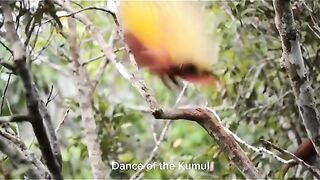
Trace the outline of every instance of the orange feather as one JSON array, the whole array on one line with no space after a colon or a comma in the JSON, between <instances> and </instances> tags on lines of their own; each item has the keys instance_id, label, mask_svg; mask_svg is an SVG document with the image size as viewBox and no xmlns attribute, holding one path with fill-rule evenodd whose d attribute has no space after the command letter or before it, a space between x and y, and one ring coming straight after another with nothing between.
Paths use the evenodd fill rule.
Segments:
<instances>
[{"instance_id":1,"label":"orange feather","mask_svg":"<svg viewBox=\"0 0 320 180\"><path fill-rule=\"evenodd\" d=\"M121 24L124 31L124 38L136 60L138 65L146 68L163 79L164 75L175 81L176 76L188 81L207 84L216 82L217 78L210 69L215 62L216 64L219 48L219 41L213 42L211 37L206 33L206 28L203 15L199 3L194 1L120 1L119 15Z\"/></svg>"}]
</instances>

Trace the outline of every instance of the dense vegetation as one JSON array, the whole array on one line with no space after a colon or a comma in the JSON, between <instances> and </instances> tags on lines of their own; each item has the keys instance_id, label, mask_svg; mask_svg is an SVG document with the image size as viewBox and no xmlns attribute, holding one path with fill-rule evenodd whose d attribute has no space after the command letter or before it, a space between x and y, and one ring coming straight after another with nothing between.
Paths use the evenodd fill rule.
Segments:
<instances>
[{"instance_id":1,"label":"dense vegetation","mask_svg":"<svg viewBox=\"0 0 320 180\"><path fill-rule=\"evenodd\" d=\"M271 1L214 1L203 3L209 17L213 18L214 33L220 38L221 46L218 64L214 67L222 81L218 86L202 86L188 83L182 97L176 103L181 91L168 89L159 79L143 69L139 70L147 86L163 108L168 109L175 107L210 107L218 113L224 126L228 128L249 144L258 147L263 146L259 139L265 139L292 153L307 135L297 108L289 78L280 64L282 51L280 38L274 22L274 9ZM244 178L241 174L225 155L204 129L196 123L182 120L170 123L153 118L144 99L118 71L113 64L109 63L98 80L98 84L92 96L91 102L104 164L110 177L115 178L129 178L136 172L132 170L111 170L111 163L115 161L130 164L143 163L153 154L151 162L184 163L199 163L214 162L214 171L180 170L161 170L157 168L145 171L144 178ZM67 19L71 17L59 5L54 4L58 19L48 12L40 12L43 5L30 1L20 1L10 5L14 12L14 24L22 41L27 47L27 63L41 99L45 103L54 125L61 148L62 158L62 173L64 178L92 178L92 171L90 167L84 130L84 126L89 126L81 121L81 111L76 81L73 75L74 69L69 48L70 41L62 35L70 32ZM319 65L320 43L320 7L318 1L309 1L293 0L292 5L303 56L316 96L320 95L318 90L320 86ZM97 8L106 8L106 1L78 1L70 4L75 10L87 9L79 13L85 14L96 27L100 29L106 42L111 37L115 38L112 49L117 53L117 58L131 73L135 71L127 57L119 36L114 37L116 26L110 14ZM1 117L27 113L25 90L19 77L6 66L0 66ZM100 63L107 60L97 43L93 41L91 31L77 20L77 30L76 35L80 44L81 65L93 82L100 67ZM17 136L37 158L41 157L38 142L35 138L33 129L28 122L4 124L0 129L0 136ZM243 146L242 147L264 177L281 178L283 163L265 154L258 154ZM22 177L26 169L13 165L11 159L1 153L0 172L3 178L11 178ZM1 40L0 53L1 62L13 64L12 46L3 36ZM285 177L304 177L303 173L310 175L308 171L296 172L297 168L292 168ZM155 154L151 153L155 146L155 141L160 137L164 138ZM1 35L6 33L4 25L4 16L0 15L0 25ZM269 149L285 159L289 159L277 151ZM165 126L169 127L163 137L161 133ZM58 27L61 21L63 31ZM86 7L97 7L90 9Z\"/></svg>"}]
</instances>

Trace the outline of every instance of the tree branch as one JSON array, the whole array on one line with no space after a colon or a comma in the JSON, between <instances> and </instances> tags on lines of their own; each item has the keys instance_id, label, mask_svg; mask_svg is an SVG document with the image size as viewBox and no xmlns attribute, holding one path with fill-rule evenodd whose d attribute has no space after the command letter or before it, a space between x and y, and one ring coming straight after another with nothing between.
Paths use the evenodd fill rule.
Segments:
<instances>
[{"instance_id":1,"label":"tree branch","mask_svg":"<svg viewBox=\"0 0 320 180\"><path fill-rule=\"evenodd\" d=\"M4 137L8 140L15 144L24 154L26 158L31 160L32 164L38 168L38 170L39 170L45 174L46 178L49 179L50 177L49 172L47 172L47 169L42 162L38 159L37 159L35 155L29 151L27 147L21 139L17 136L13 134L9 133L5 131L0 131L0 135Z\"/></svg>"},{"instance_id":2,"label":"tree branch","mask_svg":"<svg viewBox=\"0 0 320 180\"><path fill-rule=\"evenodd\" d=\"M275 23L280 35L282 46L283 51L282 58L282 65L286 70L291 82L299 112L309 137L312 141L314 145L318 155L320 155L320 116L319 111L316 107L315 97L311 85L303 59L300 47L297 30L295 26L290 0L273 0L273 3L275 11Z\"/></svg>"},{"instance_id":3,"label":"tree branch","mask_svg":"<svg viewBox=\"0 0 320 180\"><path fill-rule=\"evenodd\" d=\"M5 62L3 62L3 61L0 57L0 65L11 71L10 73L15 74L16 74L16 70L14 66L9 63Z\"/></svg>"},{"instance_id":4,"label":"tree branch","mask_svg":"<svg viewBox=\"0 0 320 180\"><path fill-rule=\"evenodd\" d=\"M12 116L0 116L0 123L4 123L17 122L15 123L20 122L30 122L30 120L28 116L26 115L14 115Z\"/></svg>"},{"instance_id":5,"label":"tree branch","mask_svg":"<svg viewBox=\"0 0 320 180\"><path fill-rule=\"evenodd\" d=\"M0 150L6 155L10 158L15 166L25 166L29 167L29 168L26 175L27 175L28 178L33 179L47 179L46 171L42 168L37 167L34 163L34 159L30 159L30 155L25 152L20 151L15 145L15 144L1 135L0 136ZM29 158L26 157L28 157L29 155Z\"/></svg>"},{"instance_id":6,"label":"tree branch","mask_svg":"<svg viewBox=\"0 0 320 180\"><path fill-rule=\"evenodd\" d=\"M52 145L52 149L56 159L58 162L61 167L62 165L62 157L60 149L60 147L55 131L54 127L52 123L51 117L49 114L45 104L41 99L40 101L40 112L43 118L45 124L47 128L48 134Z\"/></svg>"},{"instance_id":7,"label":"tree branch","mask_svg":"<svg viewBox=\"0 0 320 180\"><path fill-rule=\"evenodd\" d=\"M62 119L59 123L55 129L55 133L57 133L60 128L65 122L68 116L70 109L67 109L65 113L64 114L63 118Z\"/></svg>"},{"instance_id":8,"label":"tree branch","mask_svg":"<svg viewBox=\"0 0 320 180\"><path fill-rule=\"evenodd\" d=\"M63 179L61 173L61 168L58 162L53 153L51 145L39 108L39 96L33 87L33 83L31 75L26 63L26 52L25 48L18 35L15 29L12 14L12 10L7 1L1 1L4 19L4 23L6 31L6 39L11 43L14 56L14 63L17 74L19 75L23 83L27 105L28 112L28 116L33 128L34 133L37 138L41 152L46 164L52 175L52 178L57 179Z\"/></svg>"},{"instance_id":9,"label":"tree branch","mask_svg":"<svg viewBox=\"0 0 320 180\"><path fill-rule=\"evenodd\" d=\"M80 13L84 11L91 10L101 11L111 15L116 24L119 24L115 14L112 12L108 10L103 8L93 7L88 7L81 9L76 12L74 12L70 14L59 16L59 18L66 17L74 17L74 15ZM54 18L50 19L43 23L47 23L49 21L55 20L53 19Z\"/></svg>"},{"instance_id":10,"label":"tree branch","mask_svg":"<svg viewBox=\"0 0 320 180\"><path fill-rule=\"evenodd\" d=\"M231 161L247 179L260 179L262 178L255 166L254 166L250 160L245 154L242 149L231 134L227 132L223 126L219 122L216 117L211 114L210 112L205 109L201 108L194 109L177 109L166 111L161 111L157 113L153 113L154 117L158 119L165 119L176 120L183 119L187 120L194 121L201 125L208 133L218 144L223 151L229 158Z\"/></svg>"},{"instance_id":11,"label":"tree branch","mask_svg":"<svg viewBox=\"0 0 320 180\"><path fill-rule=\"evenodd\" d=\"M10 81L11 77L12 74L10 72L4 89L1 100L0 111L0 116L1 116L3 111L4 103L6 96L6 95Z\"/></svg>"},{"instance_id":12,"label":"tree branch","mask_svg":"<svg viewBox=\"0 0 320 180\"><path fill-rule=\"evenodd\" d=\"M78 98L80 106L82 123L83 123L83 127L85 131L85 137L87 142L87 146L89 158L89 162L91 167L94 179L105 179L106 177L105 167L101 156L102 154L98 138L96 123L94 117L94 112L93 112L91 100L93 88L92 87L88 75L81 64L79 49L80 45L77 41L77 37L76 24L75 20L72 18L68 18L68 23L70 31L67 35L70 48L70 52L72 58L74 77L78 91Z\"/></svg>"}]
</instances>

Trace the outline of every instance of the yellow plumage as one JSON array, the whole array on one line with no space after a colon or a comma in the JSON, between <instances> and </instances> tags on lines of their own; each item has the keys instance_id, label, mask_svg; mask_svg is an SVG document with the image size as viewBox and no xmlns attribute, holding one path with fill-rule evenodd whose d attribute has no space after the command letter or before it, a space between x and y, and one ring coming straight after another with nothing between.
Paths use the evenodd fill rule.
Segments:
<instances>
[{"instance_id":1,"label":"yellow plumage","mask_svg":"<svg viewBox=\"0 0 320 180\"><path fill-rule=\"evenodd\" d=\"M196 68L197 73L208 70L217 60L219 43L211 41L212 39L206 31L205 20L198 2L194 1L120 1L120 5L119 10L120 20L125 36L128 44L133 53L136 57L138 63L148 67L152 71L159 71L158 74L161 73L161 66L163 71L169 71L163 73L170 73L170 67L175 67L174 71L179 71L175 68L185 64L192 65ZM183 76L178 73L173 73L172 75ZM140 53L145 51L145 55Z\"/></svg>"}]
</instances>

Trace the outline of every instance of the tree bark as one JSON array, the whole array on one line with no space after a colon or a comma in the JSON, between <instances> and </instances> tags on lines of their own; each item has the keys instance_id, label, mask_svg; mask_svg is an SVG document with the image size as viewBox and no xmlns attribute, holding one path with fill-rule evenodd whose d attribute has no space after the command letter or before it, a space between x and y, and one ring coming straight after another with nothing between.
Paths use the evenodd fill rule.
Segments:
<instances>
[{"instance_id":1,"label":"tree bark","mask_svg":"<svg viewBox=\"0 0 320 180\"><path fill-rule=\"evenodd\" d=\"M281 64L286 70L291 82L299 112L306 130L309 137L312 141L314 145L318 155L320 155L320 117L319 111L316 107L316 103L314 94L314 90L312 89L307 70L304 63L299 41L297 29L296 29L291 5L290 0L273 0L273 3L275 11L275 23L280 35L282 46L283 51Z\"/></svg>"},{"instance_id":2,"label":"tree bark","mask_svg":"<svg viewBox=\"0 0 320 180\"><path fill-rule=\"evenodd\" d=\"M78 98L80 106L81 116L82 121L86 139L89 158L89 162L91 167L94 179L105 179L106 177L105 167L103 163L101 155L102 155L98 138L96 123L94 118L94 114L91 101L91 85L88 76L86 72L83 68L80 62L79 47L80 46L77 40L76 23L74 19L68 18L68 23L70 30L68 34L68 38L72 60L73 66L74 78L76 82L76 86L78 90Z\"/></svg>"}]
</instances>

